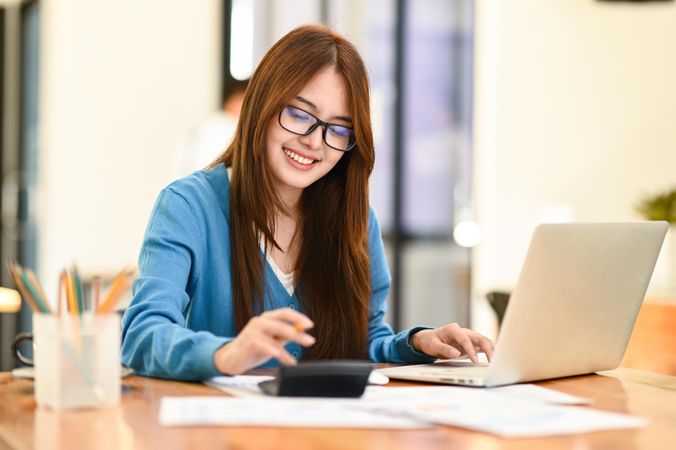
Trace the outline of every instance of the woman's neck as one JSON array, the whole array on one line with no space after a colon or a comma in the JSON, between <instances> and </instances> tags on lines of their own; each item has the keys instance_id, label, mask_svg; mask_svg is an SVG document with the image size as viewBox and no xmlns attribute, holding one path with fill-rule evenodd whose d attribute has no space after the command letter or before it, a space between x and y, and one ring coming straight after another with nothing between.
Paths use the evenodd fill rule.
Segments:
<instances>
[{"instance_id":1,"label":"woman's neck","mask_svg":"<svg viewBox=\"0 0 676 450\"><path fill-rule=\"evenodd\" d=\"M283 187L277 186L277 190L278 194L283 206L285 207L287 215L291 218L295 220L298 215L300 206L300 200L303 190L301 189L289 187Z\"/></svg>"},{"instance_id":2,"label":"woman's neck","mask_svg":"<svg viewBox=\"0 0 676 450\"><path fill-rule=\"evenodd\" d=\"M285 209L284 211L277 211L275 219L274 239L278 246L269 249L270 256L283 273L288 274L294 271L298 254L299 242L297 238L298 226L297 220L299 215L300 200L302 192L301 189L286 189L277 190L280 199Z\"/></svg>"}]
</instances>

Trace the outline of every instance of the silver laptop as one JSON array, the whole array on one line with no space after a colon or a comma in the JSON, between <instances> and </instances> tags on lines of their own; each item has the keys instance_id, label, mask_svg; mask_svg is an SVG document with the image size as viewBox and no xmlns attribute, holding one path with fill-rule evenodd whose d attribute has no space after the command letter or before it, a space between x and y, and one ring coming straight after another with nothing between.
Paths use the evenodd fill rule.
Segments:
<instances>
[{"instance_id":1,"label":"silver laptop","mask_svg":"<svg viewBox=\"0 0 676 450\"><path fill-rule=\"evenodd\" d=\"M628 223L544 224L536 228L517 284L509 300L491 364L473 364L467 360L446 360L428 364L388 368L378 370L391 378L486 387L577 375L616 368L621 362L668 227L665 221Z\"/></svg>"}]
</instances>

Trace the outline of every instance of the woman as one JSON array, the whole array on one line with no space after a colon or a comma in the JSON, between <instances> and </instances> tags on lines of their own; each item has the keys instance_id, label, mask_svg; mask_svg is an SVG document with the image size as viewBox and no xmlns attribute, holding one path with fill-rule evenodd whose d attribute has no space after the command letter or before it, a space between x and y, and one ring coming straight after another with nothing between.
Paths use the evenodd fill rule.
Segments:
<instances>
[{"instance_id":1,"label":"woman","mask_svg":"<svg viewBox=\"0 0 676 450\"><path fill-rule=\"evenodd\" d=\"M260 365L293 364L300 359L366 358L384 362L425 362L467 354L475 361L477 348L491 356L493 345L487 338L454 324L436 329L413 328L395 335L383 320L386 296L390 283L379 226L368 204L368 179L375 160L370 118L368 81L363 61L352 44L322 26L305 26L288 33L268 51L251 79L245 96L235 138L225 153L206 170L174 182L160 194L150 220L139 259L140 277L135 281L133 299L123 319L123 363L143 375L180 379L203 379L222 374L238 374Z\"/></svg>"}]
</instances>

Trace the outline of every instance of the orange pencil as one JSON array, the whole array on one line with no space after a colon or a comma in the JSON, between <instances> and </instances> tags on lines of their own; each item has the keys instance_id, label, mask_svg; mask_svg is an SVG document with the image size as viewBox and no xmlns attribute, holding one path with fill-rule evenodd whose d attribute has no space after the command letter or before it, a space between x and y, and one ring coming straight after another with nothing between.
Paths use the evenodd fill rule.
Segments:
<instances>
[{"instance_id":1,"label":"orange pencil","mask_svg":"<svg viewBox=\"0 0 676 450\"><path fill-rule=\"evenodd\" d=\"M125 270L116 277L112 286L102 302L99 305L96 311L98 313L104 314L112 311L120 296L130 287L133 271L129 270Z\"/></svg>"},{"instance_id":2,"label":"orange pencil","mask_svg":"<svg viewBox=\"0 0 676 450\"><path fill-rule=\"evenodd\" d=\"M68 305L69 312L72 314L77 314L78 310L75 297L75 293L73 281L70 271L66 270L66 290Z\"/></svg>"}]
</instances>

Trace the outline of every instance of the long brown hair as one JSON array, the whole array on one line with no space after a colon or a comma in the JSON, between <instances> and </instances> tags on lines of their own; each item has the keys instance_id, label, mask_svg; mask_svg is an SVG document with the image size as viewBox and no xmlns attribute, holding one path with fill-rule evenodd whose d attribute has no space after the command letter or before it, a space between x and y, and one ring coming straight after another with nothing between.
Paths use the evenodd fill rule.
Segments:
<instances>
[{"instance_id":1,"label":"long brown hair","mask_svg":"<svg viewBox=\"0 0 676 450\"><path fill-rule=\"evenodd\" d=\"M368 250L368 179L374 164L374 149L370 118L368 78L364 64L356 48L343 37L322 26L303 26L292 31L277 42L264 56L249 83L243 103L239 122L233 142L213 165L224 163L232 168L230 234L235 321L239 332L251 317L263 311L264 288L263 261L259 251L258 233L262 234L267 242L278 247L274 239L275 211L286 211L273 187L273 177L266 159L266 135L269 126L285 105L300 92L307 82L323 69L333 67L343 77L346 84L356 141L356 146L342 157L331 171L303 191L300 203L300 248L295 268L296 291L305 313L316 323L312 332L318 340L308 353L309 359L342 358L366 358L368 342L368 312L371 293L370 266Z\"/></svg>"}]
</instances>

